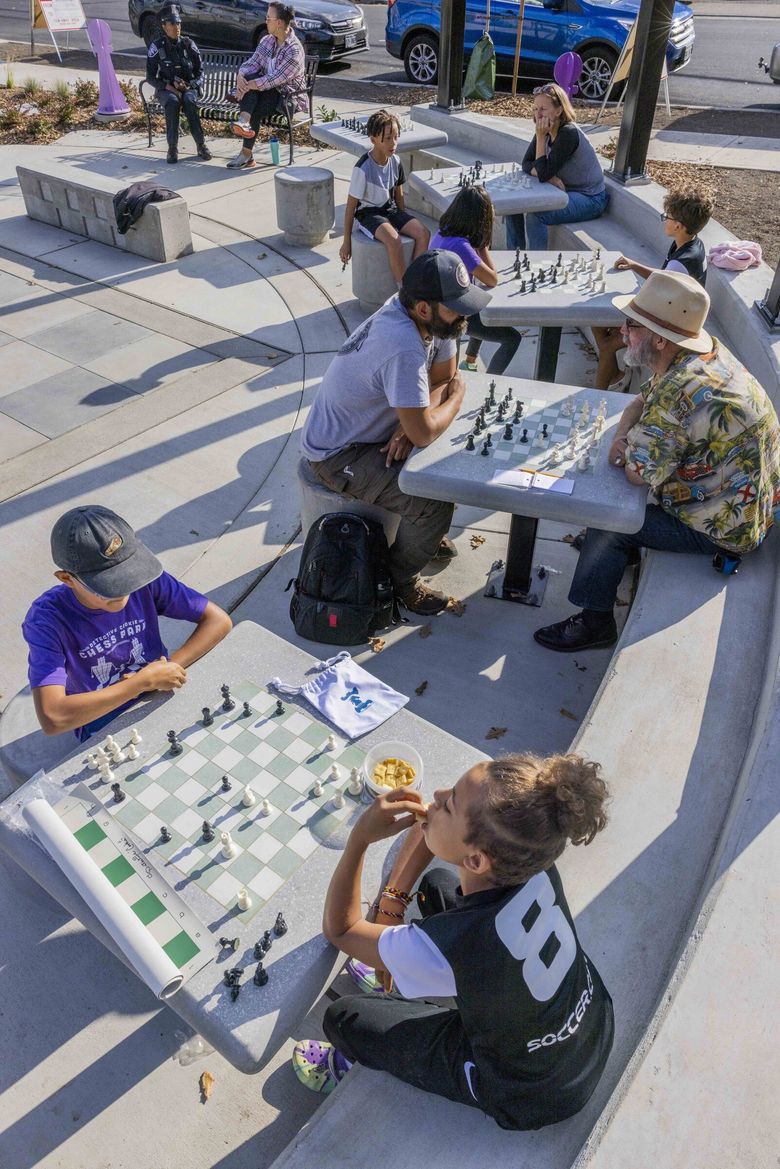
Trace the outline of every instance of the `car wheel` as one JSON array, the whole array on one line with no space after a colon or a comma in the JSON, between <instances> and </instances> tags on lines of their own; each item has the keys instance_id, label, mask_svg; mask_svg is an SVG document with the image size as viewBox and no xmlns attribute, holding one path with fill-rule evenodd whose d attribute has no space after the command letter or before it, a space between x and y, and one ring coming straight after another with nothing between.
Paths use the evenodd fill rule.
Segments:
<instances>
[{"instance_id":1,"label":"car wheel","mask_svg":"<svg viewBox=\"0 0 780 1169\"><path fill-rule=\"evenodd\" d=\"M417 34L410 39L406 46L404 54L404 63L405 71L409 80L415 83L428 85L437 83L438 77L438 54L439 48L437 39L425 34Z\"/></svg>"},{"instance_id":2,"label":"car wheel","mask_svg":"<svg viewBox=\"0 0 780 1169\"><path fill-rule=\"evenodd\" d=\"M161 24L157 15L153 14L148 14L142 18L140 25L140 31L145 43L148 48L153 41L162 36L163 32Z\"/></svg>"},{"instance_id":3,"label":"car wheel","mask_svg":"<svg viewBox=\"0 0 780 1169\"><path fill-rule=\"evenodd\" d=\"M581 73L578 81L579 91L579 96L592 100L602 100L606 92L617 61L617 56L613 51L605 46L596 45L583 50L580 54L583 63ZM613 88L611 96L617 99L624 83L620 83Z\"/></svg>"}]
</instances>

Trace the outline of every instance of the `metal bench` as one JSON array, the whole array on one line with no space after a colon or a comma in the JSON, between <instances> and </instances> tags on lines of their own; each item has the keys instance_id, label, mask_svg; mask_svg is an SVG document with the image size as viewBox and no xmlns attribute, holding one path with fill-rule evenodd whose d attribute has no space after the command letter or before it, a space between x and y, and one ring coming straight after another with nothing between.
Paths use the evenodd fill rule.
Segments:
<instances>
[{"instance_id":1,"label":"metal bench","mask_svg":"<svg viewBox=\"0 0 780 1169\"><path fill-rule=\"evenodd\" d=\"M203 73L201 77L201 96L198 101L201 118L232 123L238 116L238 105L227 96L235 86L238 69L248 58L247 54L237 52L204 50L201 54L203 63ZM289 165L293 164L294 148L293 130L295 126L313 123L313 92L319 61L319 57L307 55L305 59L305 87L298 91L306 94L308 102L308 117L301 116L296 108L295 94L284 95L282 99L285 110L272 113L262 120L260 124L287 131L289 139ZM143 78L139 83L139 91L147 120L148 146L152 146L152 116L164 114L162 107L154 94L154 86ZM145 86L153 93L148 100L144 93Z\"/></svg>"}]
</instances>

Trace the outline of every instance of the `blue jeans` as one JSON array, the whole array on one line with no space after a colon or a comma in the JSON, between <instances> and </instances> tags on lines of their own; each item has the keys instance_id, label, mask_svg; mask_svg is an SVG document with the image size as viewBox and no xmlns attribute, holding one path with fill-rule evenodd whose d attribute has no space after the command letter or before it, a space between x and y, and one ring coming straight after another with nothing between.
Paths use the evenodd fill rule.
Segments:
<instances>
[{"instance_id":1,"label":"blue jeans","mask_svg":"<svg viewBox=\"0 0 780 1169\"><path fill-rule=\"evenodd\" d=\"M643 547L679 553L698 553L712 556L724 550L705 535L687 526L657 505L647 505L643 526L636 533L620 533L588 528L568 596L569 602L581 609L611 612L615 602L618 588L627 564L629 549Z\"/></svg>"},{"instance_id":2,"label":"blue jeans","mask_svg":"<svg viewBox=\"0 0 780 1169\"><path fill-rule=\"evenodd\" d=\"M548 247L547 234L548 225L572 222L582 222L598 218L603 214L609 204L609 193L605 190L597 195L587 195L574 191L568 193L567 205L559 209L535 213L510 215L506 217L507 249L525 248L529 250L544 250Z\"/></svg>"}]
</instances>

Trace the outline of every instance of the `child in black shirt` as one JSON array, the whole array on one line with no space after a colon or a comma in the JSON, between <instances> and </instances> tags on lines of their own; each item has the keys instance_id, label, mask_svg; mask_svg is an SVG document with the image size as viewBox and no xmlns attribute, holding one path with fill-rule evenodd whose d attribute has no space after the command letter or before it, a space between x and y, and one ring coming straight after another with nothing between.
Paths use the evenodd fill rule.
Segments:
<instances>
[{"instance_id":1,"label":"child in black shirt","mask_svg":"<svg viewBox=\"0 0 780 1169\"><path fill-rule=\"evenodd\" d=\"M353 1061L387 1072L426 1091L481 1109L507 1129L533 1129L571 1117L583 1107L597 1085L613 1043L612 1002L593 964L581 948L554 863L568 841L588 844L605 825L606 786L596 765L571 754L542 759L528 754L477 764L450 789L439 790L426 810L418 793L399 789L377 799L355 825L327 894L322 930L331 942L356 959L387 972L400 994L341 997L326 1013L323 1029L332 1043L300 1042L292 1056L297 1075L310 1087L329 1093ZM409 833L369 922L361 918L360 879L366 846L409 827ZM458 869L427 871L417 891L423 920L402 924L411 889L435 855ZM454 996L454 1009L429 1000Z\"/></svg>"},{"instance_id":2,"label":"child in black shirt","mask_svg":"<svg viewBox=\"0 0 780 1169\"><path fill-rule=\"evenodd\" d=\"M713 209L713 201L702 191L670 190L665 197L661 214L664 232L672 241L666 258L661 268L690 275L704 286L706 281L706 252L698 234L710 219ZM595 385L596 389L608 389L620 374L616 355L624 346L620 328L592 327L599 353L599 361ZM632 270L644 280L654 269L621 255L615 263L616 270Z\"/></svg>"}]
</instances>

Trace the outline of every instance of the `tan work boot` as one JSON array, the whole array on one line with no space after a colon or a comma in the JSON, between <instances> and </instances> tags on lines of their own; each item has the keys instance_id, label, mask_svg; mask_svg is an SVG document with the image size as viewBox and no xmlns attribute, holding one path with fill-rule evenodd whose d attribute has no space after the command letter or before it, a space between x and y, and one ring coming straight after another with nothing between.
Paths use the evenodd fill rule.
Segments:
<instances>
[{"instance_id":1,"label":"tan work boot","mask_svg":"<svg viewBox=\"0 0 780 1169\"><path fill-rule=\"evenodd\" d=\"M395 592L399 603L410 612L424 616L430 616L438 614L446 608L449 598L444 594L430 588L418 577Z\"/></svg>"}]
</instances>

